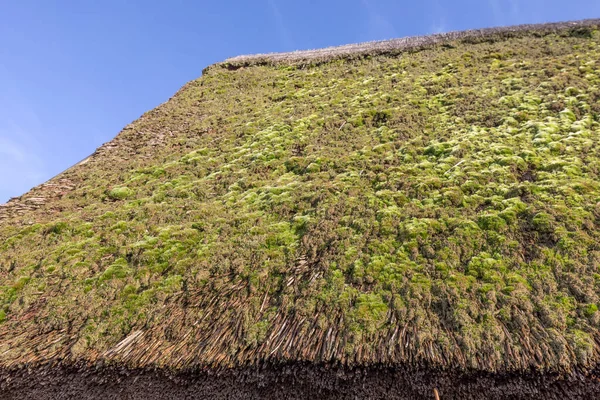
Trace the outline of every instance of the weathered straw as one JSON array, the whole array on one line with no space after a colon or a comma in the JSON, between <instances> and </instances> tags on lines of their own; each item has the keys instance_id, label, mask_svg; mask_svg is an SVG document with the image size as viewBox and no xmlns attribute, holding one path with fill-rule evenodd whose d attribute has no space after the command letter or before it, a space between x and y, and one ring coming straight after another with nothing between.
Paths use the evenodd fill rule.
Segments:
<instances>
[{"instance_id":1,"label":"weathered straw","mask_svg":"<svg viewBox=\"0 0 600 400\"><path fill-rule=\"evenodd\" d=\"M314 61L327 61L333 59L354 56L378 55L388 53L393 53L417 49L461 40L466 41L470 40L477 41L495 37L506 38L532 33L548 34L554 32L600 25L600 19L585 19L587 20L540 24L526 24L513 26L478 29L409 37L330 47L320 49L304 50L290 52L247 55L242 55L230 58L216 65L227 65L236 66L266 63Z\"/></svg>"}]
</instances>

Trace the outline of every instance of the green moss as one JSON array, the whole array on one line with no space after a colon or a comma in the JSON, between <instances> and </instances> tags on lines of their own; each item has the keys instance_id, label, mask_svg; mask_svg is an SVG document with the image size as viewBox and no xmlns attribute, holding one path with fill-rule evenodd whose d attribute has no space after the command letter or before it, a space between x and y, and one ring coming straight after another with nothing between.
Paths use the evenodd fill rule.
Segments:
<instances>
[{"instance_id":1,"label":"green moss","mask_svg":"<svg viewBox=\"0 0 600 400\"><path fill-rule=\"evenodd\" d=\"M28 350L17 340L23 332L58 332L68 325L90 354L104 354L137 329L151 332L138 343L165 342L165 359L240 366L239 358L256 350L255 358L343 359L336 351L343 348L348 361L418 360L435 365L517 370L525 366L566 369L598 353L592 338L598 335L600 212L599 131L600 36L546 34L512 36L403 53L298 65L260 64L237 69L210 68L203 77L185 86L172 99L125 129L111 149L61 175L72 187L40 209L0 222L0 301L9 350L0 350L0 360L17 359Z\"/></svg>"},{"instance_id":2,"label":"green moss","mask_svg":"<svg viewBox=\"0 0 600 400\"><path fill-rule=\"evenodd\" d=\"M588 317L595 315L598 310L598 306L595 304L589 304L585 306L584 311L585 315Z\"/></svg>"},{"instance_id":3,"label":"green moss","mask_svg":"<svg viewBox=\"0 0 600 400\"><path fill-rule=\"evenodd\" d=\"M489 214L487 215L483 215L478 218L478 223L481 228L485 230L491 230L499 232L503 231L507 226L505 219L498 215Z\"/></svg>"},{"instance_id":4,"label":"green moss","mask_svg":"<svg viewBox=\"0 0 600 400\"><path fill-rule=\"evenodd\" d=\"M65 222L61 221L59 222L53 223L49 225L44 229L44 233L47 234L52 234L59 235L68 230L68 224Z\"/></svg>"},{"instance_id":5,"label":"green moss","mask_svg":"<svg viewBox=\"0 0 600 400\"><path fill-rule=\"evenodd\" d=\"M128 274L129 270L128 269L127 262L124 258L119 258L104 271L99 277L99 282L115 279L121 279L125 278Z\"/></svg>"},{"instance_id":6,"label":"green moss","mask_svg":"<svg viewBox=\"0 0 600 400\"><path fill-rule=\"evenodd\" d=\"M18 279L12 286L16 291L23 289L25 286L31 279L30 277L22 277Z\"/></svg>"},{"instance_id":7,"label":"green moss","mask_svg":"<svg viewBox=\"0 0 600 400\"><path fill-rule=\"evenodd\" d=\"M541 232L552 232L554 224L553 219L551 215L544 212L540 212L535 215L532 220L533 225L535 229Z\"/></svg>"},{"instance_id":8,"label":"green moss","mask_svg":"<svg viewBox=\"0 0 600 400\"><path fill-rule=\"evenodd\" d=\"M108 191L108 197L114 200L122 200L126 199L130 197L134 194L133 190L127 187L117 187Z\"/></svg>"},{"instance_id":9,"label":"green moss","mask_svg":"<svg viewBox=\"0 0 600 400\"><path fill-rule=\"evenodd\" d=\"M369 332L374 332L384 321L385 314L387 313L388 307L382 300L380 296L376 294L367 294L369 293L359 295L356 301L355 310L355 318L361 325L363 329Z\"/></svg>"}]
</instances>

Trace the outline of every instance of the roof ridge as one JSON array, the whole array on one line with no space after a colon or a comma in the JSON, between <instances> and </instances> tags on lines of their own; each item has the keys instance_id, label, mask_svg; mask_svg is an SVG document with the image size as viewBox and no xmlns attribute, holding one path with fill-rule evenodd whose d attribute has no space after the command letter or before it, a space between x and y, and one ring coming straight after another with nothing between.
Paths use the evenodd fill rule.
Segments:
<instances>
[{"instance_id":1,"label":"roof ridge","mask_svg":"<svg viewBox=\"0 0 600 400\"><path fill-rule=\"evenodd\" d=\"M321 59L326 60L355 55L382 54L416 49L432 45L446 43L450 41L474 38L487 38L495 35L524 33L533 32L542 32L549 33L569 29L596 26L600 26L600 18L573 21L533 24L525 24L510 26L475 29L406 37L384 40L366 42L306 50L299 50L288 52L251 54L232 57L214 65L227 65L256 64L268 62L292 62L317 60Z\"/></svg>"}]
</instances>

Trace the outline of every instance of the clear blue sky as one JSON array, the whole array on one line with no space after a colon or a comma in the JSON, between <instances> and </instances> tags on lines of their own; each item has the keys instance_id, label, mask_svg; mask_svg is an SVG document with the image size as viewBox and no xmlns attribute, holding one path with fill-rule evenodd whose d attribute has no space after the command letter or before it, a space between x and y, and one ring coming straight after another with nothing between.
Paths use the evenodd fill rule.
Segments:
<instances>
[{"instance_id":1,"label":"clear blue sky","mask_svg":"<svg viewBox=\"0 0 600 400\"><path fill-rule=\"evenodd\" d=\"M98 146L114 137L122 128L148 110L165 101L186 82L200 76L202 69L208 65L241 54L314 48L358 42L472 28L600 17L600 0L426 0L414 1L368 0L255 0L251 1L205 0L101 0L0 0L0 203L19 195L50 178L92 153Z\"/></svg>"}]
</instances>

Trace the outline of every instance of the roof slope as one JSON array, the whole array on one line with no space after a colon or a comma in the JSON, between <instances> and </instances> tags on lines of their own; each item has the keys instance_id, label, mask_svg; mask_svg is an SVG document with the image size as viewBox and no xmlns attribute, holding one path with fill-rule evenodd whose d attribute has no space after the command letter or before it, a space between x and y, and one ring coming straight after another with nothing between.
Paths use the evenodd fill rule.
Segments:
<instances>
[{"instance_id":1,"label":"roof slope","mask_svg":"<svg viewBox=\"0 0 600 400\"><path fill-rule=\"evenodd\" d=\"M398 47L341 57L235 59L208 68L201 78L188 84L166 103L141 117L83 162L0 209L0 367L49 363L117 363L133 367L222 368L288 361L331 362L346 365L381 364L502 371L592 371L599 363L600 295L600 37L598 20L472 35L453 36L415 48Z\"/></svg>"}]
</instances>

